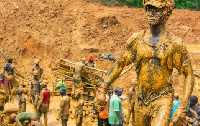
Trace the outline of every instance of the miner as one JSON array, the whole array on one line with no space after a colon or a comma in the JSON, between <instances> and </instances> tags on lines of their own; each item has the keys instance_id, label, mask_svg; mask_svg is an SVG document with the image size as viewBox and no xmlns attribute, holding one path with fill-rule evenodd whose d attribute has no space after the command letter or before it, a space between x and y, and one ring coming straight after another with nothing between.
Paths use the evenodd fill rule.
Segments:
<instances>
[{"instance_id":1,"label":"miner","mask_svg":"<svg viewBox=\"0 0 200 126\"><path fill-rule=\"evenodd\" d=\"M183 95L181 101L181 103L176 110L173 117L173 123L177 126L181 125L184 121L186 115L186 111L189 103L190 96L192 92L194 82L194 78L192 70L191 62L186 48L181 39L165 28L166 22L170 16L174 7L174 0L143 0L143 4L145 11L145 15L150 28L133 34L128 40L124 50L120 57L114 64L111 68L106 78L97 91L96 98L96 107L99 111L104 108L105 96L109 85L110 85L118 78L124 67L134 62L137 74L138 87L137 98L138 102L135 106L135 118L137 126L165 126L169 125L170 117L172 111L173 99L173 88L170 79L172 75L173 69L176 68L181 75L182 73L185 77L183 88Z\"/></svg>"},{"instance_id":2,"label":"miner","mask_svg":"<svg viewBox=\"0 0 200 126\"><path fill-rule=\"evenodd\" d=\"M15 74L21 76L16 69L12 63L13 59L10 57L7 58L7 63L4 67L4 71L3 72L6 76L6 78L8 78L12 87L12 94L14 95L16 93L16 89L19 88L19 82L16 80L15 75Z\"/></svg>"},{"instance_id":3,"label":"miner","mask_svg":"<svg viewBox=\"0 0 200 126\"><path fill-rule=\"evenodd\" d=\"M11 97L11 86L9 80L4 77L6 76L2 73L1 75L0 73L0 104L4 104L3 105L8 102Z\"/></svg>"},{"instance_id":4,"label":"miner","mask_svg":"<svg viewBox=\"0 0 200 126\"><path fill-rule=\"evenodd\" d=\"M39 114L38 115L42 116L40 115L44 114L44 125L47 126L47 113L49 109L50 99L50 90L48 89L47 88L48 81L47 80L43 80L42 85L43 90L41 91L39 101L37 105L37 110Z\"/></svg>"},{"instance_id":5,"label":"miner","mask_svg":"<svg viewBox=\"0 0 200 126\"><path fill-rule=\"evenodd\" d=\"M77 103L76 114L76 126L82 126L83 112L83 106L84 102L83 97L83 92L84 88L83 87L83 83L81 78L81 74L84 72L86 72L85 64L86 58L81 58L81 61L76 63L75 66L75 71L73 76L73 80L74 82L72 92L72 96Z\"/></svg>"},{"instance_id":6,"label":"miner","mask_svg":"<svg viewBox=\"0 0 200 126\"><path fill-rule=\"evenodd\" d=\"M34 71L38 71L38 78L39 80L42 79L43 72L43 68L39 65L40 61L41 60L37 59L34 61L35 65L35 66L32 67L32 73Z\"/></svg>"},{"instance_id":7,"label":"miner","mask_svg":"<svg viewBox=\"0 0 200 126\"><path fill-rule=\"evenodd\" d=\"M26 97L25 99L24 95L22 95L23 90L19 88L16 90L16 95L17 93L19 97L18 101L19 107L19 113L24 112L26 112Z\"/></svg>"}]
</instances>

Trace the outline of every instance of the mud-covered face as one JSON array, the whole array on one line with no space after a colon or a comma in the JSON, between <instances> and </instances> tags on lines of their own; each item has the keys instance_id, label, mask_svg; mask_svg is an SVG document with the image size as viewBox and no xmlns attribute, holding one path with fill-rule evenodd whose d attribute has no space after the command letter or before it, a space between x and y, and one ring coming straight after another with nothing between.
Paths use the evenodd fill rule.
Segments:
<instances>
[{"instance_id":1,"label":"mud-covered face","mask_svg":"<svg viewBox=\"0 0 200 126\"><path fill-rule=\"evenodd\" d=\"M164 9L163 8L159 8L149 5L147 6L146 7L146 14L145 12L147 20L150 26L151 25L155 26L161 24L163 22L162 15Z\"/></svg>"}]
</instances>

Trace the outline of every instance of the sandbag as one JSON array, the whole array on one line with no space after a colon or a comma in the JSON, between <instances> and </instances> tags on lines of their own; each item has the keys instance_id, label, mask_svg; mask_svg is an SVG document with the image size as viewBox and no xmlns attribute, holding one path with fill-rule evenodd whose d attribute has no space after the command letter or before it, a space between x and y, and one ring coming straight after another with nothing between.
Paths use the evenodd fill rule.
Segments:
<instances>
[{"instance_id":1,"label":"sandbag","mask_svg":"<svg viewBox=\"0 0 200 126\"><path fill-rule=\"evenodd\" d=\"M19 106L17 104L7 103L4 105L4 109L3 113L7 114L18 113L19 109Z\"/></svg>"}]
</instances>

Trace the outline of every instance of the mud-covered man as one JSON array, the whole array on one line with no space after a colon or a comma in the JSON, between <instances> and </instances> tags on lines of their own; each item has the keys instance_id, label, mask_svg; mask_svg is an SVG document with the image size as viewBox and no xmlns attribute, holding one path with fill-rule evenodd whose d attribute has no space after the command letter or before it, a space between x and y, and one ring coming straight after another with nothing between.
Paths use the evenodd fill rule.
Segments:
<instances>
[{"instance_id":1,"label":"mud-covered man","mask_svg":"<svg viewBox=\"0 0 200 126\"><path fill-rule=\"evenodd\" d=\"M39 101L37 105L37 107L38 115L42 116L40 115L44 114L44 125L47 126L47 113L49 109L50 99L50 90L48 89L47 88L48 81L47 80L43 80L42 85L43 90L41 91Z\"/></svg>"},{"instance_id":2,"label":"mud-covered man","mask_svg":"<svg viewBox=\"0 0 200 126\"><path fill-rule=\"evenodd\" d=\"M26 97L25 99L24 95L22 95L23 90L19 88L16 90L16 95L17 93L19 97L18 101L19 107L19 113L24 112L26 112Z\"/></svg>"},{"instance_id":3,"label":"mud-covered man","mask_svg":"<svg viewBox=\"0 0 200 126\"><path fill-rule=\"evenodd\" d=\"M11 97L11 86L9 80L4 77L6 76L2 73L1 75L0 73L0 104L4 104L3 105L8 102Z\"/></svg>"},{"instance_id":4,"label":"mud-covered man","mask_svg":"<svg viewBox=\"0 0 200 126\"><path fill-rule=\"evenodd\" d=\"M7 63L4 67L4 72L3 73L7 76L5 77L9 79L10 83L12 86L12 94L15 94L16 90L19 86L19 84L17 80L16 81L14 73L17 75L21 76L18 72L17 70L16 72L14 65L12 63L13 59L10 57L7 58Z\"/></svg>"},{"instance_id":5,"label":"mud-covered man","mask_svg":"<svg viewBox=\"0 0 200 126\"><path fill-rule=\"evenodd\" d=\"M177 126L181 125L184 121L191 93L193 88L194 78L192 70L191 62L189 58L187 50L181 39L174 35L173 33L166 30L165 27L166 22L170 16L174 7L174 0L143 0L143 3L147 20L151 28L133 34L128 40L124 51L121 56L114 64L110 70L106 78L98 90L96 96L96 108L102 109L104 106L103 100L104 101L108 86L114 82L118 78L124 67L134 62L136 68L138 85L138 91L137 95L138 103L135 107L136 126L146 126L150 125L155 126L165 126L169 125L170 117L172 111L173 99L173 90L172 85L169 81L172 74L174 68L176 68L180 74L184 74L185 78L183 89L183 95L181 103L175 112L173 122Z\"/></svg>"},{"instance_id":6,"label":"mud-covered man","mask_svg":"<svg viewBox=\"0 0 200 126\"><path fill-rule=\"evenodd\" d=\"M39 101L39 96L42 89L40 85L40 82L38 78L38 71L33 71L33 76L34 74L33 81L31 83L31 92L30 90L31 94L31 100L34 105L35 109L36 109L38 101Z\"/></svg>"},{"instance_id":7,"label":"mud-covered man","mask_svg":"<svg viewBox=\"0 0 200 126\"><path fill-rule=\"evenodd\" d=\"M30 124L32 120L33 121L38 121L39 123L40 118L37 114L30 112L21 112L23 113L15 114L16 113L11 114L11 118L10 116L11 121L15 122L19 125L17 126L23 126L25 121L29 121Z\"/></svg>"},{"instance_id":8,"label":"mud-covered man","mask_svg":"<svg viewBox=\"0 0 200 126\"><path fill-rule=\"evenodd\" d=\"M76 126L80 126L82 125L83 113L83 103L84 105L83 96L83 92L84 88L83 87L83 83L81 77L82 72L86 72L85 64L86 58L81 58L81 61L76 63L75 66L75 71L73 77L74 85L73 83L72 96L77 102L76 115Z\"/></svg>"},{"instance_id":9,"label":"mud-covered man","mask_svg":"<svg viewBox=\"0 0 200 126\"><path fill-rule=\"evenodd\" d=\"M134 108L136 101L137 98L136 93L137 88L138 84L137 86L137 81L135 78L132 83L133 83L133 84L129 90L128 93L128 101L129 103L128 107L128 111L126 119L126 124L129 125L130 121L129 121L131 114L132 116L132 125L135 125L135 117Z\"/></svg>"},{"instance_id":10,"label":"mud-covered man","mask_svg":"<svg viewBox=\"0 0 200 126\"><path fill-rule=\"evenodd\" d=\"M34 61L35 65L35 66L32 67L32 73L34 71L38 71L38 78L39 80L42 79L43 72L43 68L39 65L40 61L41 60L37 59Z\"/></svg>"}]
</instances>

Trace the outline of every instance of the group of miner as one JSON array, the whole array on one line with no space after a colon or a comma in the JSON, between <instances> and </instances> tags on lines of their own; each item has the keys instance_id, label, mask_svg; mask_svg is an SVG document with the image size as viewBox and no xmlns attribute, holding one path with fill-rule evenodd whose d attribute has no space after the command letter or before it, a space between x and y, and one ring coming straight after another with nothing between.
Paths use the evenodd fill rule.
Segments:
<instances>
[{"instance_id":1,"label":"group of miner","mask_svg":"<svg viewBox=\"0 0 200 126\"><path fill-rule=\"evenodd\" d=\"M38 126L43 125L40 120L43 113L44 117L44 125L47 126L47 114L49 110L50 98L51 91L47 89L48 81L43 78L43 68L39 65L39 61L37 58L35 61L35 66L33 66L31 73L32 80L29 85L25 80L20 83L15 79L15 75L16 71L19 73L14 66L12 62L12 58L7 58L7 64L3 68L3 73L0 74L0 107L1 121L4 122L2 125L25 126L29 124L33 126ZM81 78L81 73L85 71L86 72L85 66L91 67L95 67L94 59L91 55L87 63L85 62L87 58L83 58L75 64L75 70L73 78L74 83L72 93L72 98L78 103L76 103L78 107L76 113L76 122L77 126L81 126L83 117L83 84ZM67 126L67 122L69 117L70 99L68 95L66 95L66 91L67 91L66 87L60 87L60 94L62 97L60 101L60 110L58 115L57 120L61 119L62 126ZM6 103L14 102L13 101L17 94L18 96L18 103L19 107L16 109L5 108ZM34 108L34 112L26 112L26 107L27 101L33 104ZM14 106L8 106L12 108Z\"/></svg>"},{"instance_id":2,"label":"group of miner","mask_svg":"<svg viewBox=\"0 0 200 126\"><path fill-rule=\"evenodd\" d=\"M31 123L30 121L32 120L32 125L41 125L39 120L40 120L41 115L44 114L44 125L47 126L47 113L49 110L50 96L50 92L47 88L48 81L43 79L44 80L41 80L43 73L43 69L39 65L39 61L37 58L35 61L35 65L32 70L31 75L33 75L32 80L30 84L30 87L28 87L29 83L24 81L19 83L15 77L15 75L19 73L14 66L12 62L13 59L9 57L8 59L7 57L7 63L3 68L3 73L0 74L0 99L1 117L2 125L8 125L19 126L17 125L23 126L27 124ZM9 104L12 106L8 106L6 110L5 106L7 102L8 103L13 103L16 97L17 94L18 96L18 105L19 105L18 109L11 109L13 108L12 104ZM34 104L34 113L30 112L26 112L26 108L27 100Z\"/></svg>"},{"instance_id":3,"label":"group of miner","mask_svg":"<svg viewBox=\"0 0 200 126\"><path fill-rule=\"evenodd\" d=\"M150 28L133 34L131 36L127 41L126 45L123 52L117 61L113 65L96 92L95 101L95 108L97 112L99 124L100 125L122 126L126 121L124 118L122 110L122 103L120 97L122 93L122 89L118 87L115 89L115 93L111 96L110 100L106 97L112 83L121 75L124 67L134 63L137 78L134 87L129 90L133 93L129 95L129 99L134 99L134 101L130 100L129 105L129 110L133 112L132 121L133 121L132 125L141 126L176 126L189 125L198 126L200 121L200 113L198 105L198 98L195 96L191 96L194 84L194 76L190 58L187 50L182 40L173 33L169 31L164 27L171 14L174 7L174 0L143 0L143 6L145 10L145 15ZM47 125L47 113L49 109L50 97L50 92L46 87L48 81L43 80L41 83L39 78L42 77L42 68L36 65L33 69L33 82L31 82L31 89L29 93L30 99L34 105L35 109L35 113L25 112L26 108L26 99L21 92L13 73L19 74L18 73L12 64L12 60L8 58L8 64L5 65L4 70L7 73L1 74L1 89L0 91L1 95L0 99L1 103L0 108L1 110L5 109L3 105L11 99L16 92L19 96L19 104L21 113L17 114L11 113L10 118L12 123L17 123L21 125L27 121L24 120L31 120L36 123L32 125L36 125L42 113L44 113L44 124ZM75 114L76 116L76 126L81 126L83 119L83 112L82 110L84 105L83 92L84 87L81 78L82 72L87 72L85 69L85 60L87 59L82 58L81 61L76 63L73 78L72 98L76 100L77 109ZM60 102L60 107L61 107L58 119L61 118L63 126L66 126L69 116L70 101L69 98L66 94L66 88L61 86L60 91L62 98ZM172 83L172 76L175 67L179 74L183 74L185 77L182 94L180 100L177 95L175 95ZM95 65L88 62L87 66L95 67ZM190 117L194 117L194 121L190 121Z\"/></svg>"}]
</instances>

